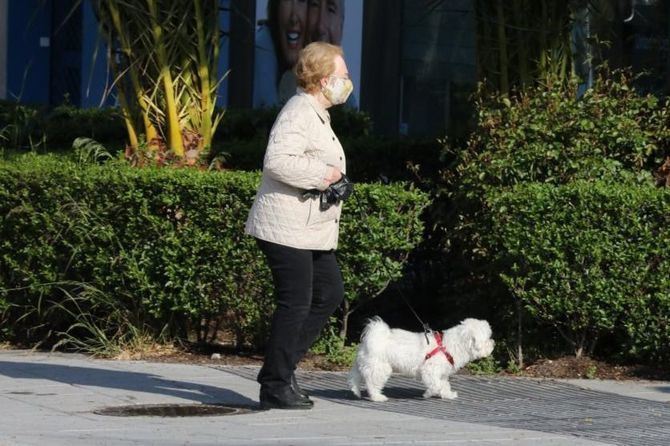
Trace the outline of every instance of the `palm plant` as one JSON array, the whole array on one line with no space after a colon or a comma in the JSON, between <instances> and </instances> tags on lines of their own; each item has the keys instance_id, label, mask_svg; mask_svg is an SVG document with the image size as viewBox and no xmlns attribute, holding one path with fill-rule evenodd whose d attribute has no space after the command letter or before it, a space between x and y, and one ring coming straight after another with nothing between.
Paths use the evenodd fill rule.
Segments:
<instances>
[{"instance_id":1,"label":"palm plant","mask_svg":"<svg viewBox=\"0 0 670 446\"><path fill-rule=\"evenodd\" d=\"M217 70L221 31L219 25L219 0L93 0L101 31L109 48L108 59L114 78L113 86L118 96L128 134L131 150L137 150L145 139L149 148L155 152L166 146L179 158L195 159L209 149L214 134L223 114L215 110L216 91L223 77L219 78Z\"/></svg>"},{"instance_id":2,"label":"palm plant","mask_svg":"<svg viewBox=\"0 0 670 446\"><path fill-rule=\"evenodd\" d=\"M584 6L581 1L531 0L476 0L475 4L477 24L478 69L481 77L487 80L489 87L506 94L513 88L526 88L536 81L545 82L565 82L573 75L572 30L576 10Z\"/></svg>"}]
</instances>

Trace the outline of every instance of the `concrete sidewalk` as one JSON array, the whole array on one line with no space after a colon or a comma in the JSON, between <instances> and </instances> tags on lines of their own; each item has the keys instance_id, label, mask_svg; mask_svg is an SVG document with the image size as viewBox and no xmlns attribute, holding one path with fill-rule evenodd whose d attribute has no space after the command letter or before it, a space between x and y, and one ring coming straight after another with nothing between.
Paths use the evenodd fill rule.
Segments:
<instances>
[{"instance_id":1,"label":"concrete sidewalk","mask_svg":"<svg viewBox=\"0 0 670 446\"><path fill-rule=\"evenodd\" d=\"M102 408L128 405L208 403L257 407L258 384L252 379L257 370L246 367L218 367L160 363L94 360L82 355L0 351L0 445L229 445L444 445L592 445L617 444L670 445L670 417L670 383L655 383L583 381L566 383L514 379L454 377L453 386L460 394L456 401L421 400L419 386L404 378L392 379L387 394L392 398L386 405L352 399L344 386L345 375L326 372L301 372L300 379L315 401L314 409L307 411L255 411L240 415L171 418L161 417L122 417L99 415L93 412ZM643 434L631 435L627 426L641 427ZM571 408L558 408L556 401L572 404Z\"/></svg>"}]
</instances>

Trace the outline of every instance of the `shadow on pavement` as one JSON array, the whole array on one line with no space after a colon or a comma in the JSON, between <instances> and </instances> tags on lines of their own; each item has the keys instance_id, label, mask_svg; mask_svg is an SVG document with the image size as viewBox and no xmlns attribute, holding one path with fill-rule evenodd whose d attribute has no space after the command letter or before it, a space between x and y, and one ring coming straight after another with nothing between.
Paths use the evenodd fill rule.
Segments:
<instances>
[{"instance_id":1,"label":"shadow on pavement","mask_svg":"<svg viewBox=\"0 0 670 446\"><path fill-rule=\"evenodd\" d=\"M54 364L27 363L10 361L0 361L0 374L11 378L24 379L38 379L54 381L72 385L108 388L165 395L205 403L223 403L245 405L256 405L256 402L236 392L226 389L203 384L166 379L154 374Z\"/></svg>"},{"instance_id":2,"label":"shadow on pavement","mask_svg":"<svg viewBox=\"0 0 670 446\"><path fill-rule=\"evenodd\" d=\"M420 389L411 389L396 387L385 387L383 390L384 395L390 398L409 400L424 400L423 396L423 391ZM351 391L347 389L315 389L310 391L310 395L312 395L333 400L360 400L360 398L355 397ZM367 392L363 389L363 399L367 399Z\"/></svg>"}]
</instances>

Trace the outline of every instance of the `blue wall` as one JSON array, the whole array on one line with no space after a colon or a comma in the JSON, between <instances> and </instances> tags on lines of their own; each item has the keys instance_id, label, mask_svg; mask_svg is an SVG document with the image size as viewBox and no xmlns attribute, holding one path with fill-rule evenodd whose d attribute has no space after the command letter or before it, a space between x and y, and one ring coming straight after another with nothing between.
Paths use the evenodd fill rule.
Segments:
<instances>
[{"instance_id":1,"label":"blue wall","mask_svg":"<svg viewBox=\"0 0 670 446\"><path fill-rule=\"evenodd\" d=\"M55 8L70 8L69 2L60 3L56 0L8 0L7 72L6 99L28 103L49 104L50 100L60 102L61 98L51 98L50 92L53 81L51 57L55 57L50 44L55 43L52 26L56 26L53 11L63 16L63 11ZM116 105L116 98L114 94L105 94L105 89L111 85L112 79L107 67L107 47L103 37L99 35L98 24L90 1L83 0L82 5L81 33L82 37L80 54L70 56L81 57L78 91L76 95L72 93L71 98L79 98L74 105L85 107L112 106ZM229 38L226 34L221 41L219 67L219 76L223 76L229 68ZM220 0L221 9L220 22L223 32L227 33L230 29L230 0ZM225 78L219 85L217 104L224 107L227 103L228 83ZM42 43L48 46L40 46L40 38L47 39Z\"/></svg>"},{"instance_id":2,"label":"blue wall","mask_svg":"<svg viewBox=\"0 0 670 446\"><path fill-rule=\"evenodd\" d=\"M25 103L48 103L49 99L50 69L50 48L40 46L40 38L50 39L51 29L51 19L50 8L40 8L41 0L25 0L21 1L9 1L8 5L7 74L7 100L18 100Z\"/></svg>"},{"instance_id":3,"label":"blue wall","mask_svg":"<svg viewBox=\"0 0 670 446\"><path fill-rule=\"evenodd\" d=\"M229 35L224 35L221 40L218 68L218 74L219 78L225 75L229 67ZM220 22L221 31L225 33L230 33L230 0L220 0L220 5L221 9L220 16ZM217 99L216 103L218 106L225 107L228 101L228 80L226 76L221 82L217 91Z\"/></svg>"},{"instance_id":4,"label":"blue wall","mask_svg":"<svg viewBox=\"0 0 670 446\"><path fill-rule=\"evenodd\" d=\"M83 5L82 36L82 53L81 51L82 62L80 106L85 108L116 105L115 97L112 95L105 96L105 86L114 82L108 74L106 58L107 58L107 46L103 37L98 32L98 23L90 2L85 1Z\"/></svg>"}]
</instances>

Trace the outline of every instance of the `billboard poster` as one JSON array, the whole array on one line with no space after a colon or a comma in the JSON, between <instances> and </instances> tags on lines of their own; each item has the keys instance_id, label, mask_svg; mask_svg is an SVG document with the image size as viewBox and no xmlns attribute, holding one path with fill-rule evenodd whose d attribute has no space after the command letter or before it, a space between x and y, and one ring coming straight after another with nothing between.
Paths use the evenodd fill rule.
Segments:
<instances>
[{"instance_id":1,"label":"billboard poster","mask_svg":"<svg viewBox=\"0 0 670 446\"><path fill-rule=\"evenodd\" d=\"M300 50L312 41L325 41L343 47L350 77L354 85L354 90L346 106L354 108L358 107L361 59L363 4L363 0L256 0L256 27L254 61L254 79L253 104L254 108L279 106L288 100L296 92L296 82L292 69L296 62Z\"/></svg>"}]
</instances>

